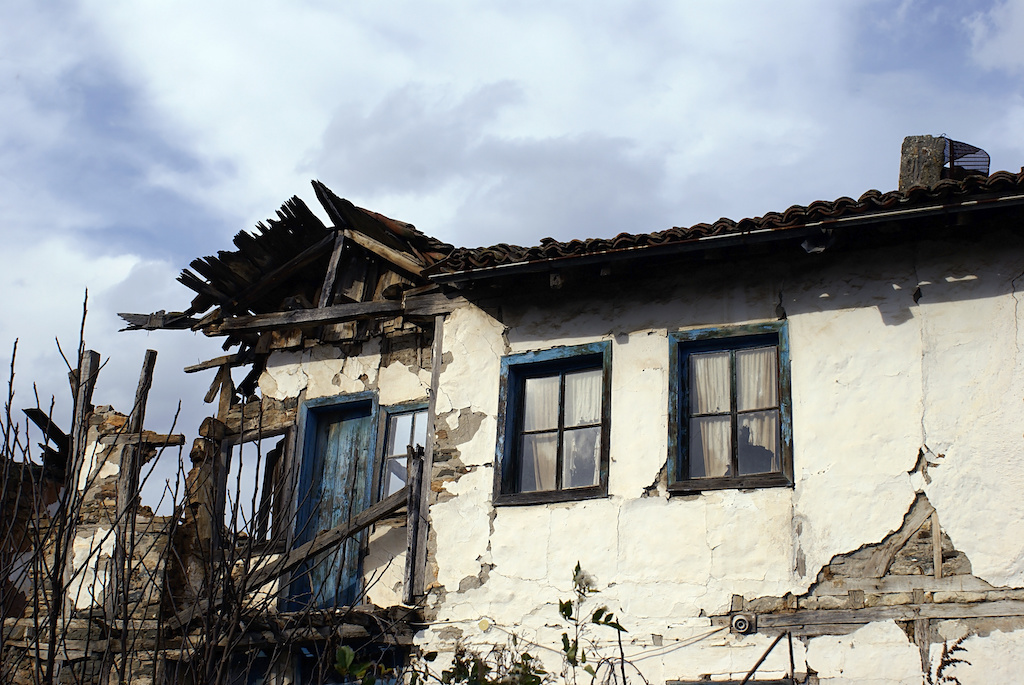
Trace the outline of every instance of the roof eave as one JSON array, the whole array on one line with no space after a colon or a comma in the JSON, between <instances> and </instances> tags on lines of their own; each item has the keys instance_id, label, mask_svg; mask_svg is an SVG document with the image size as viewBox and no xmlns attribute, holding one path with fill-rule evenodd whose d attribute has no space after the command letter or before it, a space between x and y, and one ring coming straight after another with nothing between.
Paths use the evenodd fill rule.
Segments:
<instances>
[{"instance_id":1,"label":"roof eave","mask_svg":"<svg viewBox=\"0 0 1024 685\"><path fill-rule=\"evenodd\" d=\"M709 252L733 247L759 244L789 242L827 231L901 219L911 219L996 208L1024 205L1024 192L1006 195L998 194L971 197L955 202L939 202L913 207L884 210L793 225L706 236L689 240L663 244L636 246L577 255L567 255L536 260L513 262L466 270L430 274L429 279L438 284L455 284L553 270L563 267L597 265L614 262L705 251Z\"/></svg>"}]
</instances>

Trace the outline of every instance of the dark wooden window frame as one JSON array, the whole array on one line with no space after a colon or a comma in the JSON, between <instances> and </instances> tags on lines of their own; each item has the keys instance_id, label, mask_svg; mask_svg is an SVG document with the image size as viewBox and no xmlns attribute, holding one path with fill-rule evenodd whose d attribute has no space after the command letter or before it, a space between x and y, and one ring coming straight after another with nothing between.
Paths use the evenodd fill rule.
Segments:
<instances>
[{"instance_id":1,"label":"dark wooden window frame","mask_svg":"<svg viewBox=\"0 0 1024 685\"><path fill-rule=\"evenodd\" d=\"M792 487L794 482L793 469L792 413L788 328L785 320L765 323L681 331L670 334L669 440L668 471L670 492L684 494L720 489L747 489L771 487ZM690 354L701 352L728 351L768 344L778 347L778 384L780 425L781 471L772 473L689 479L688 444L689 405L688 358Z\"/></svg>"},{"instance_id":2,"label":"dark wooden window frame","mask_svg":"<svg viewBox=\"0 0 1024 685\"><path fill-rule=\"evenodd\" d=\"M611 395L611 342L604 341L582 345L560 347L511 355L501 358L498 434L496 443L494 493L493 500L495 505L519 505L589 499L607 496L610 431ZM518 492L519 437L522 433L523 408L525 379L592 369L602 369L602 406L601 443L598 484L593 486L530 492ZM556 475L561 471L561 448L559 439L559 462L556 466Z\"/></svg>"},{"instance_id":3,"label":"dark wooden window frame","mask_svg":"<svg viewBox=\"0 0 1024 685\"><path fill-rule=\"evenodd\" d=\"M379 407L378 444L376 450L377 463L375 465L375 470L373 486L374 502L383 499L383 490L385 483L387 464L390 455L387 454L387 446L389 438L389 427L390 419L397 415L424 412L424 421L428 420L427 412L429 407L427 400ZM429 435L430 429L429 425L427 429Z\"/></svg>"}]
</instances>

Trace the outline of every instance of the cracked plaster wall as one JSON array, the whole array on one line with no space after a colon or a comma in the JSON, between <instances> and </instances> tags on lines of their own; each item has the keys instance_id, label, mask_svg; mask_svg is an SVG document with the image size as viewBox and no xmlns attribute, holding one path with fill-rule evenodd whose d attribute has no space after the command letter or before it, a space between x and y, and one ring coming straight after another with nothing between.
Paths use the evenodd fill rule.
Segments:
<instances>
[{"instance_id":1,"label":"cracked plaster wall","mask_svg":"<svg viewBox=\"0 0 1024 685\"><path fill-rule=\"evenodd\" d=\"M1016 513L1024 478L1020 433L1024 394L1016 353L1020 335L1013 281L1022 268L1013 255L1021 241L1003 236L970 244L935 243L835 256L757 270L708 267L665 279L631 296L546 303L544 307L503 305L501 322L473 306L457 311L446 321L438 413L451 423L463 411L483 413L484 419L469 439L446 445L457 452L465 472L440 484L438 502L431 507L432 534L436 542L435 626L421 636L432 648L443 647L452 627L468 642L503 642L503 635L480 631L481 617L547 645L558 646L560 631L556 600L569 597L571 569L578 559L604 591L596 598L616 611L629 629L634 650L652 649L652 634L672 643L698 642L644 661L644 674L653 682L687 676L745 672L769 642L764 636L703 635L710 631L706 615L727 613L731 595L761 596L803 593L832 556L878 541L900 526L917 490L924 490L938 509L944 532L970 557L976 575L996 585L1024 585L1024 524ZM795 489L728 490L671 499L658 484L667 455L669 331L774 320L780 295L788 318L792 371ZM500 358L504 354L603 340L612 341L611 457L608 498L568 503L493 508L491 502ZM812 639L797 662L852 682L836 656L857 646L857 659L890 661L892 668L856 675L860 682L908 682L905 670L920 682L920 660L916 649L896 625L873 624L849 637ZM927 479L912 471L924 444L938 455ZM542 650L541 655L557 670L558 658Z\"/></svg>"},{"instance_id":2,"label":"cracked plaster wall","mask_svg":"<svg viewBox=\"0 0 1024 685\"><path fill-rule=\"evenodd\" d=\"M259 380L261 394L280 400L302 396L308 400L374 391L381 407L417 402L426 403L431 377L430 371L410 366L398 361L384 365L379 339L371 339L363 344L359 354L346 356L335 346L323 345L299 351L276 351L269 356L265 370ZM404 516L377 524L369 531L367 550L363 565L367 601L380 606L393 606L401 603L405 559L406 537Z\"/></svg>"}]
</instances>

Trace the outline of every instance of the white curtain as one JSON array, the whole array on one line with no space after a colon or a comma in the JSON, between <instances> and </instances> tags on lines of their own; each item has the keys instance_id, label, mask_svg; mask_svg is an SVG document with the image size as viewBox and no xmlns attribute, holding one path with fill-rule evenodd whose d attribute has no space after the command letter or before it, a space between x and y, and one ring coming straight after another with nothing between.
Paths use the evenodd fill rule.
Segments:
<instances>
[{"instance_id":1,"label":"white curtain","mask_svg":"<svg viewBox=\"0 0 1024 685\"><path fill-rule=\"evenodd\" d=\"M737 411L745 411L778 407L777 392L777 352L775 347L768 347L742 350L736 351L737 379Z\"/></svg>"},{"instance_id":2,"label":"white curtain","mask_svg":"<svg viewBox=\"0 0 1024 685\"><path fill-rule=\"evenodd\" d=\"M562 452L562 486L566 488L595 485L598 481L602 414L603 370L595 369L565 374L564 378ZM523 435L521 444L520 491L552 490L556 488L558 421L561 378L553 376L526 379L524 386L523 432L550 431Z\"/></svg>"},{"instance_id":3,"label":"white curtain","mask_svg":"<svg viewBox=\"0 0 1024 685\"><path fill-rule=\"evenodd\" d=\"M695 417L690 423L690 478L728 476L731 460L731 440L730 417L726 416ZM690 412L694 414L727 413L731 411L730 388L730 365L728 351L703 354L695 354L690 357Z\"/></svg>"},{"instance_id":4,"label":"white curtain","mask_svg":"<svg viewBox=\"0 0 1024 685\"><path fill-rule=\"evenodd\" d=\"M690 391L691 413L696 414L725 413L730 411L730 395L729 352L717 352L705 354L695 354L690 357Z\"/></svg>"},{"instance_id":5,"label":"white curtain","mask_svg":"<svg viewBox=\"0 0 1024 685\"><path fill-rule=\"evenodd\" d=\"M731 421L729 416L696 417L690 421L690 470L689 477L693 478L729 476L731 462Z\"/></svg>"},{"instance_id":6,"label":"white curtain","mask_svg":"<svg viewBox=\"0 0 1024 685\"><path fill-rule=\"evenodd\" d=\"M595 370L566 374L565 381L565 408L564 427L570 427L601 423L602 397L602 384L603 372L599 369Z\"/></svg>"}]
</instances>

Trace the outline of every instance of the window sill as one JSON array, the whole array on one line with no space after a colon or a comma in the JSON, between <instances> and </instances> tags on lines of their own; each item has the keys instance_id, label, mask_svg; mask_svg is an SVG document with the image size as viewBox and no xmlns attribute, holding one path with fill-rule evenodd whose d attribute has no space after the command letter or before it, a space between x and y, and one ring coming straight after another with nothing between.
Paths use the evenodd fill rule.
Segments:
<instances>
[{"instance_id":1,"label":"window sill","mask_svg":"<svg viewBox=\"0 0 1024 685\"><path fill-rule=\"evenodd\" d=\"M668 487L670 494L694 494L706 491L727 489L742 490L781 487L793 487L793 481L784 474L776 473L770 474L755 474L737 477L696 479L671 483Z\"/></svg>"},{"instance_id":2,"label":"window sill","mask_svg":"<svg viewBox=\"0 0 1024 685\"><path fill-rule=\"evenodd\" d=\"M550 491L544 491L524 493L503 493L495 495L493 505L498 506L512 506L538 504L553 503L602 498L607 497L606 488L599 486Z\"/></svg>"}]
</instances>

